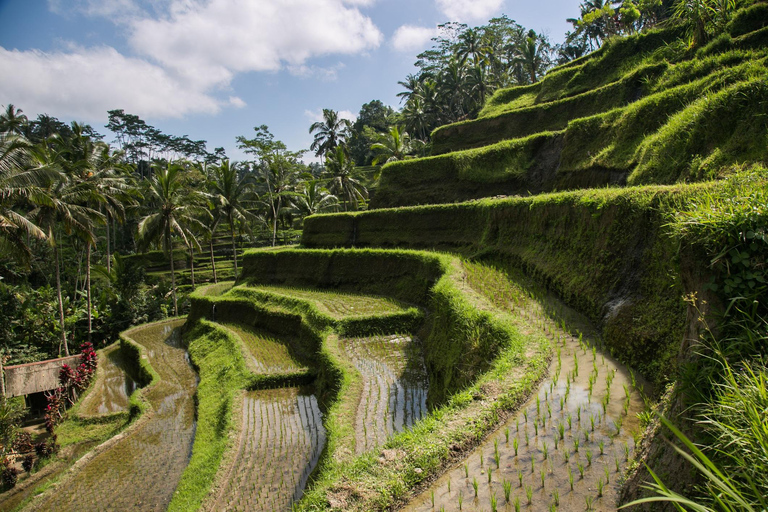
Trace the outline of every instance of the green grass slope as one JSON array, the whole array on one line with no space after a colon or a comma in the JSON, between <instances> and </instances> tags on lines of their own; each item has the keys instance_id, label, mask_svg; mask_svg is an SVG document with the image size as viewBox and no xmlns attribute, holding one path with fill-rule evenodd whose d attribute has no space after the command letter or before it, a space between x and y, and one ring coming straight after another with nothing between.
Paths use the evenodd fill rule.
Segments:
<instances>
[{"instance_id":1,"label":"green grass slope","mask_svg":"<svg viewBox=\"0 0 768 512\"><path fill-rule=\"evenodd\" d=\"M764 3L740 11L728 27L729 31L699 50L689 49L678 38L679 32L669 29L610 41L595 53L552 71L537 84L496 91L477 119L440 127L433 134L433 156L391 163L384 166L380 181L370 204L374 208L455 202L484 197L533 194L550 191L612 185L666 184L705 180L728 175L732 166L768 162L768 28L763 26Z\"/></svg>"}]
</instances>

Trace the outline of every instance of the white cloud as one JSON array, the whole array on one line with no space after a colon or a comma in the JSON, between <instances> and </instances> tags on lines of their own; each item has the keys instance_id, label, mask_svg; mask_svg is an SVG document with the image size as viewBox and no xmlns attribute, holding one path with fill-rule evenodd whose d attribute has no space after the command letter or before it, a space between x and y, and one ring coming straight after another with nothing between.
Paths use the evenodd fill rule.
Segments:
<instances>
[{"instance_id":1,"label":"white cloud","mask_svg":"<svg viewBox=\"0 0 768 512\"><path fill-rule=\"evenodd\" d=\"M316 110L305 110L304 114L312 123L317 122L321 122L324 120L323 115L323 109L321 108ZM350 122L354 122L357 118L357 114L356 114L349 110L342 110L338 112L340 118L349 120Z\"/></svg>"},{"instance_id":2,"label":"white cloud","mask_svg":"<svg viewBox=\"0 0 768 512\"><path fill-rule=\"evenodd\" d=\"M504 0L436 0L437 7L442 13L446 15L449 21L486 21L495 14L499 13Z\"/></svg>"},{"instance_id":3,"label":"white cloud","mask_svg":"<svg viewBox=\"0 0 768 512\"><path fill-rule=\"evenodd\" d=\"M141 8L135 0L48 0L49 9L54 13L65 16L75 12L95 17L104 17L117 22L124 21L140 16L146 15L145 11Z\"/></svg>"},{"instance_id":4,"label":"white cloud","mask_svg":"<svg viewBox=\"0 0 768 512\"><path fill-rule=\"evenodd\" d=\"M223 105L242 106L244 101L235 97L222 101L199 89L191 87L162 68L141 59L125 57L113 48L104 46L92 48L73 47L65 52L24 51L0 49L0 104L14 103L29 113L47 113L51 115L91 121L104 120L107 110L120 108L143 117L181 117L189 113L217 113Z\"/></svg>"},{"instance_id":5,"label":"white cloud","mask_svg":"<svg viewBox=\"0 0 768 512\"><path fill-rule=\"evenodd\" d=\"M324 82L332 82L337 80L339 71L345 67L344 63L339 63L334 66L328 67L322 67L311 65L291 65L287 66L287 70L293 75L303 78L314 78Z\"/></svg>"},{"instance_id":6,"label":"white cloud","mask_svg":"<svg viewBox=\"0 0 768 512\"><path fill-rule=\"evenodd\" d=\"M167 16L160 19L141 19L130 24L130 43L134 49L204 87L210 87L229 82L235 73L253 71L275 71L288 66L303 66L310 58L332 54L357 54L379 46L383 36L371 19L354 7L347 6L343 0L215 0L203 3L181 0L173 0Z\"/></svg>"},{"instance_id":7,"label":"white cloud","mask_svg":"<svg viewBox=\"0 0 768 512\"><path fill-rule=\"evenodd\" d=\"M430 40L438 34L437 28L421 27L410 25L403 25L396 30L392 37L391 43L396 50L402 52L409 52L420 51L428 49Z\"/></svg>"}]
</instances>

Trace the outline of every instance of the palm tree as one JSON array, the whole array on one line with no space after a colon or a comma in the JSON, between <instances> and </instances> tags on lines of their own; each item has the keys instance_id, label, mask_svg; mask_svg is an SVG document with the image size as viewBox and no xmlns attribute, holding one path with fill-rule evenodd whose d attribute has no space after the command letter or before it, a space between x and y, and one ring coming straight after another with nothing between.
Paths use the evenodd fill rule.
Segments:
<instances>
[{"instance_id":1,"label":"palm tree","mask_svg":"<svg viewBox=\"0 0 768 512\"><path fill-rule=\"evenodd\" d=\"M250 176L242 177L236 164L231 164L229 160L225 158L219 166L212 166L208 184L209 192L215 210L219 212L221 218L226 220L229 226L234 260L234 275L236 280L238 274L237 253L235 233L235 228L238 222L244 222L255 217L247 210L247 206L252 196L253 190L253 184Z\"/></svg>"},{"instance_id":2,"label":"palm tree","mask_svg":"<svg viewBox=\"0 0 768 512\"><path fill-rule=\"evenodd\" d=\"M538 73L542 71L548 63L548 44L544 41L531 30L523 44L518 46L515 61L521 65L527 73L532 83L536 83Z\"/></svg>"},{"instance_id":3,"label":"palm tree","mask_svg":"<svg viewBox=\"0 0 768 512\"><path fill-rule=\"evenodd\" d=\"M14 210L14 206L19 202L27 199L39 187L44 185L47 179L57 176L58 172L49 173L47 169L42 169L31 167L28 160L31 147L27 140L21 136L8 133L0 133L0 252L9 255L28 268L32 255L27 243L28 238L45 239L45 232L22 214Z\"/></svg>"},{"instance_id":4,"label":"palm tree","mask_svg":"<svg viewBox=\"0 0 768 512\"><path fill-rule=\"evenodd\" d=\"M411 143L410 136L398 125L392 126L387 134L378 134L377 141L370 148L378 153L373 162L374 165L400 160L404 160L411 151Z\"/></svg>"},{"instance_id":5,"label":"palm tree","mask_svg":"<svg viewBox=\"0 0 768 512\"><path fill-rule=\"evenodd\" d=\"M0 116L0 133L11 133L19 135L23 134L24 129L28 122L28 119L21 109L17 109L13 104L8 104L4 112Z\"/></svg>"},{"instance_id":6,"label":"palm tree","mask_svg":"<svg viewBox=\"0 0 768 512\"><path fill-rule=\"evenodd\" d=\"M321 186L319 180L311 180L303 183L292 197L291 202L295 211L302 217L322 213L332 212L338 210L338 199L327 191L327 189Z\"/></svg>"},{"instance_id":7,"label":"palm tree","mask_svg":"<svg viewBox=\"0 0 768 512\"><path fill-rule=\"evenodd\" d=\"M360 201L364 201L367 196L367 191L365 187L355 175L354 170L354 163L347 155L342 145L338 146L334 152L326 159L326 171L325 175L329 181L328 189L338 197L343 199L345 211L348 211L350 203L356 210Z\"/></svg>"},{"instance_id":8,"label":"palm tree","mask_svg":"<svg viewBox=\"0 0 768 512\"><path fill-rule=\"evenodd\" d=\"M323 121L319 121L312 124L309 130L310 134L315 133L313 142L310 147L318 157L325 155L334 150L339 145L345 142L349 136L351 125L350 121L346 119L340 118L338 112L330 109L323 109Z\"/></svg>"},{"instance_id":9,"label":"palm tree","mask_svg":"<svg viewBox=\"0 0 768 512\"><path fill-rule=\"evenodd\" d=\"M195 199L183 185L180 172L182 167L175 163L168 163L165 167L155 166L153 175L149 180L148 194L147 199L150 203L153 211L140 220L138 228L139 238L145 247L151 243L157 242L170 260L170 266L174 315L178 315L173 249L174 236L179 236L186 247L197 242L188 226L200 223L194 216L196 209Z\"/></svg>"},{"instance_id":10,"label":"palm tree","mask_svg":"<svg viewBox=\"0 0 768 512\"><path fill-rule=\"evenodd\" d=\"M59 241L57 234L60 227L67 234L74 234L80 237L88 244L94 244L94 223L103 219L103 215L86 205L92 194L90 184L85 184L64 173L64 161L62 152L57 150L61 143L59 137L53 137L34 147L32 154L33 167L39 172L52 176L44 187L39 187L28 197L34 207L29 216L35 219L37 225L46 233L46 237L54 252L57 294L59 306L59 317L63 347L66 355L69 355L65 324L63 299L61 287Z\"/></svg>"}]
</instances>

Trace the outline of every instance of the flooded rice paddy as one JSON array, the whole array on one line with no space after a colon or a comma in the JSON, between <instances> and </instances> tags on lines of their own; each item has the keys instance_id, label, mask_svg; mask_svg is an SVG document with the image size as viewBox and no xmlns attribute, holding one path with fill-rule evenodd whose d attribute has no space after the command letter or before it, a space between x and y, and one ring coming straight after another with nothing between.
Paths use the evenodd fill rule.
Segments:
<instances>
[{"instance_id":1,"label":"flooded rice paddy","mask_svg":"<svg viewBox=\"0 0 768 512\"><path fill-rule=\"evenodd\" d=\"M313 302L323 311L336 318L350 317L377 314L397 313L403 311L406 307L389 298L327 291L275 286L260 286L255 289L285 296L307 300Z\"/></svg>"},{"instance_id":2,"label":"flooded rice paddy","mask_svg":"<svg viewBox=\"0 0 768 512\"><path fill-rule=\"evenodd\" d=\"M247 350L250 361L257 373L271 374L295 373L306 368L292 356L286 343L271 336L252 328L236 324L225 324L226 327L239 336Z\"/></svg>"},{"instance_id":3,"label":"flooded rice paddy","mask_svg":"<svg viewBox=\"0 0 768 512\"><path fill-rule=\"evenodd\" d=\"M218 510L259 511L291 510L292 504L301 498L309 476L317 464L325 443L326 435L317 401L311 389L292 388L251 391L245 395L242 410L242 426L238 441L236 456L223 488L213 509Z\"/></svg>"},{"instance_id":4,"label":"flooded rice paddy","mask_svg":"<svg viewBox=\"0 0 768 512\"><path fill-rule=\"evenodd\" d=\"M129 397L136 388L136 383L125 373L125 363L119 345L115 344L100 351L98 375L92 389L82 402L79 413L84 416L92 416L124 411L128 409Z\"/></svg>"},{"instance_id":5,"label":"flooded rice paddy","mask_svg":"<svg viewBox=\"0 0 768 512\"><path fill-rule=\"evenodd\" d=\"M428 413L426 402L429 384L420 344L417 339L403 335L391 335L366 338L352 338L343 340L342 345L345 352L362 376L363 388L356 416L356 452L361 453L384 443L389 436L411 426Z\"/></svg>"},{"instance_id":6,"label":"flooded rice paddy","mask_svg":"<svg viewBox=\"0 0 768 512\"><path fill-rule=\"evenodd\" d=\"M133 430L78 469L58 487L32 506L37 510L66 511L115 510L166 510L174 491L190 457L195 428L195 407L193 398L198 378L189 363L186 352L182 346L179 328L185 320L175 320L137 328L126 333L134 340L146 348L150 363L160 376L160 381L146 392L153 411Z\"/></svg>"},{"instance_id":7,"label":"flooded rice paddy","mask_svg":"<svg viewBox=\"0 0 768 512\"><path fill-rule=\"evenodd\" d=\"M636 415L644 407L640 394L635 388L633 375L611 358L603 355L584 340L561 332L554 335L556 348L549 375L535 396L461 463L453 467L406 507L406 511L457 510L524 510L528 511L567 510L614 510L619 483L634 449L634 434L640 426Z\"/></svg>"}]
</instances>

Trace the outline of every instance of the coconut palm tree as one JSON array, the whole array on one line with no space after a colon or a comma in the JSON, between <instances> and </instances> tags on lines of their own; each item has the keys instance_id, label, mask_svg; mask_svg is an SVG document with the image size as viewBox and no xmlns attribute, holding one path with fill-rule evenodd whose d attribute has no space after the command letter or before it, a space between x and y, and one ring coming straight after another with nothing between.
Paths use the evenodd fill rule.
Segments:
<instances>
[{"instance_id":1,"label":"coconut palm tree","mask_svg":"<svg viewBox=\"0 0 768 512\"><path fill-rule=\"evenodd\" d=\"M536 82L538 78L538 74L542 72L549 63L548 53L550 45L533 31L529 31L528 37L526 38L524 43L518 46L514 62L519 63L525 70L532 83Z\"/></svg>"},{"instance_id":2,"label":"coconut palm tree","mask_svg":"<svg viewBox=\"0 0 768 512\"><path fill-rule=\"evenodd\" d=\"M253 181L250 175L242 176L236 164L231 164L229 160L225 158L220 165L211 167L208 184L209 196L214 209L218 212L218 216L228 222L231 239L234 263L234 275L237 280L238 272L237 253L235 231L237 223L253 220L254 216L249 212L247 208L253 198Z\"/></svg>"},{"instance_id":3,"label":"coconut palm tree","mask_svg":"<svg viewBox=\"0 0 768 512\"><path fill-rule=\"evenodd\" d=\"M312 124L309 130L310 134L314 133L314 141L309 148L319 157L334 151L336 147L345 142L349 136L351 128L351 124L349 120L339 117L339 112L329 109L323 109L323 121L319 121Z\"/></svg>"},{"instance_id":4,"label":"coconut palm tree","mask_svg":"<svg viewBox=\"0 0 768 512\"><path fill-rule=\"evenodd\" d=\"M322 213L332 212L338 210L338 199L328 192L326 188L322 187L319 180L311 180L303 182L296 192L291 198L291 202L294 210L302 217Z\"/></svg>"},{"instance_id":5,"label":"coconut palm tree","mask_svg":"<svg viewBox=\"0 0 768 512\"><path fill-rule=\"evenodd\" d=\"M28 122L28 119L21 109L17 109L13 104L8 104L5 109L0 115L0 133L11 133L19 135L24 134L24 129Z\"/></svg>"},{"instance_id":6,"label":"coconut palm tree","mask_svg":"<svg viewBox=\"0 0 768 512\"><path fill-rule=\"evenodd\" d=\"M86 205L92 197L91 186L64 172L64 157L60 149L61 141L58 137L52 137L33 148L31 155L33 169L50 176L45 186L38 187L30 194L29 199L34 206L29 215L46 234L46 238L54 252L56 282L62 342L59 348L60 354L62 345L66 355L69 355L65 324L63 299L60 272L59 236L60 230L69 235L76 235L89 244L95 244L94 229L95 222L103 221L103 214Z\"/></svg>"},{"instance_id":7,"label":"coconut palm tree","mask_svg":"<svg viewBox=\"0 0 768 512\"><path fill-rule=\"evenodd\" d=\"M326 160L326 169L325 176L328 180L328 189L334 194L343 200L344 210L348 211L350 205L357 209L359 202L364 201L367 196L367 190L355 174L354 162L348 157L343 146L338 146L335 150Z\"/></svg>"},{"instance_id":8,"label":"coconut palm tree","mask_svg":"<svg viewBox=\"0 0 768 512\"><path fill-rule=\"evenodd\" d=\"M176 163L170 162L165 166L155 166L153 175L150 179L146 198L151 206L151 212L141 219L138 228L139 239L145 247L152 243L158 243L169 258L172 283L172 291L174 315L178 315L173 248L174 237L179 237L185 246L198 243L188 226L201 224L195 217L195 213L199 210L196 199L184 185L180 174L182 167Z\"/></svg>"},{"instance_id":9,"label":"coconut palm tree","mask_svg":"<svg viewBox=\"0 0 768 512\"><path fill-rule=\"evenodd\" d=\"M374 165L400 160L404 160L411 151L411 142L409 134L402 129L399 125L393 125L387 134L378 134L377 141L370 148L378 153L373 162Z\"/></svg>"},{"instance_id":10,"label":"coconut palm tree","mask_svg":"<svg viewBox=\"0 0 768 512\"><path fill-rule=\"evenodd\" d=\"M29 166L29 153L32 147L24 137L9 133L1 133L0 138L0 252L8 255L28 268L32 255L27 243L28 238L45 239L45 233L24 215L14 210L16 204L25 200L48 180L58 176L58 172Z\"/></svg>"}]
</instances>

